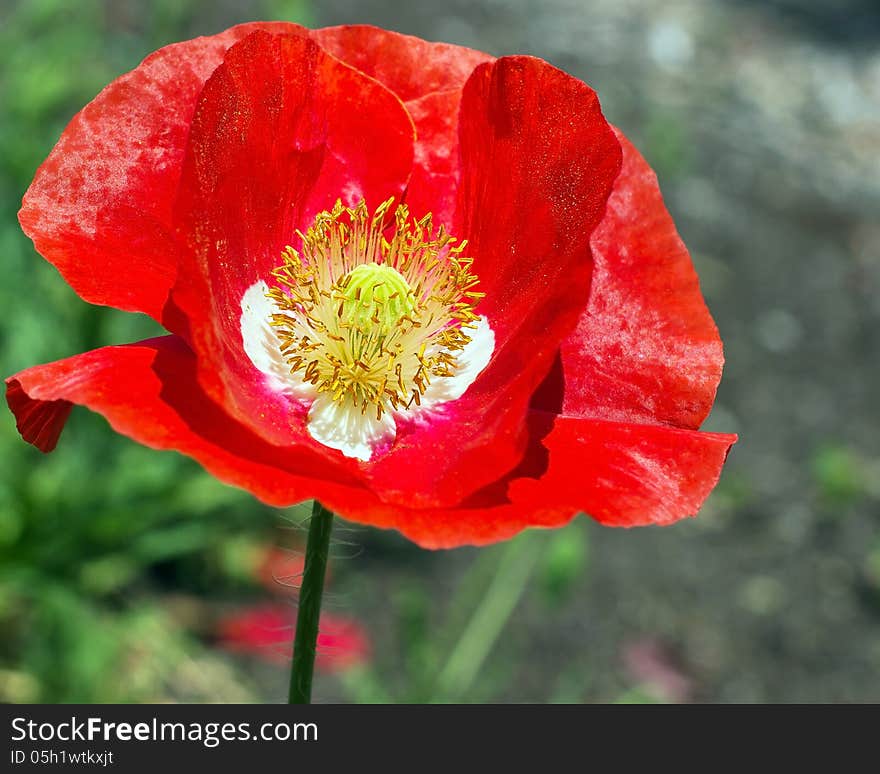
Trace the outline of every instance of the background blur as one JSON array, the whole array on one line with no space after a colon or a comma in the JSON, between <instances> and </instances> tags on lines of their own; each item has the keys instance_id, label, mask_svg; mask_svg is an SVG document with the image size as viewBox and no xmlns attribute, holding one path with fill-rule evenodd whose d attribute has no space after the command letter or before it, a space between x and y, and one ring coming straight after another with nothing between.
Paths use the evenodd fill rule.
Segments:
<instances>
[{"instance_id":1,"label":"background blur","mask_svg":"<svg viewBox=\"0 0 880 774\"><path fill-rule=\"evenodd\" d=\"M388 532L337 525L316 698L320 701L880 701L880 194L880 11L875 0L446 0L439 2L375 0L125 1L0 0L0 307L3 311L0 376L95 347L153 335L151 321L82 303L21 234L15 217L24 189L70 117L110 81L162 45L257 18L286 19L317 26L359 21L501 54L530 52L589 82L599 92L607 116L636 141L656 170L725 342L727 364L715 411L704 429L740 433L720 484L699 517L671 528L615 531L581 517L562 531L529 533L491 549L426 552ZM45 457L19 439L10 413L0 418L0 701L280 701L286 693L286 655L295 608L291 588L301 563L304 509L274 510L214 481L189 459L140 447L112 432L103 420L78 408L55 453Z\"/></svg>"}]
</instances>

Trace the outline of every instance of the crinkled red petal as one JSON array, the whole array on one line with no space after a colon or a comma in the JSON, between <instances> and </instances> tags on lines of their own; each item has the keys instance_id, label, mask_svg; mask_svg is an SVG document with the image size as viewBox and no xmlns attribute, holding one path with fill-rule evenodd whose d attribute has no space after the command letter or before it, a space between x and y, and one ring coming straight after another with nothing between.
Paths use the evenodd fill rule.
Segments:
<instances>
[{"instance_id":1,"label":"crinkled red petal","mask_svg":"<svg viewBox=\"0 0 880 774\"><path fill-rule=\"evenodd\" d=\"M150 55L139 67L114 81L72 119L25 194L19 217L23 230L31 237L37 250L58 269L67 282L85 301L148 314L159 321L176 274L178 254L171 223L171 212L193 110L204 83L220 62L229 46L256 29L306 33L300 26L283 23L257 23L237 26L217 35L170 45Z\"/></svg>"},{"instance_id":2,"label":"crinkled red petal","mask_svg":"<svg viewBox=\"0 0 880 774\"><path fill-rule=\"evenodd\" d=\"M561 370L545 384L532 405L559 411L563 414L624 422L657 422L696 430L711 410L723 363L722 344L715 325L703 299L691 259L664 204L653 170L622 133L618 134L624 153L623 167L612 192L604 218L590 240L595 264L589 303L576 328L561 346Z\"/></svg>"},{"instance_id":3,"label":"crinkled red petal","mask_svg":"<svg viewBox=\"0 0 880 774\"><path fill-rule=\"evenodd\" d=\"M348 25L313 30L311 36L325 50L348 64L382 83L396 94L404 103L419 99L430 93L461 89L477 65L492 59L488 54L461 46L439 42L433 42L368 25Z\"/></svg>"},{"instance_id":4,"label":"crinkled red petal","mask_svg":"<svg viewBox=\"0 0 880 774\"><path fill-rule=\"evenodd\" d=\"M199 356L200 378L210 394L269 441L284 445L301 434L291 430L291 406L285 398L262 388L264 380L244 352L240 326L241 302L246 290L258 280L269 281L286 245L298 245L297 229L306 230L319 210L330 209L338 198L351 205L364 197L372 207L404 190L412 164L413 126L401 102L383 86L323 52L314 42L301 37L255 33L232 48L203 89L193 120L177 206L179 228L189 247L174 292L174 300L189 318L192 343Z\"/></svg>"}]
</instances>

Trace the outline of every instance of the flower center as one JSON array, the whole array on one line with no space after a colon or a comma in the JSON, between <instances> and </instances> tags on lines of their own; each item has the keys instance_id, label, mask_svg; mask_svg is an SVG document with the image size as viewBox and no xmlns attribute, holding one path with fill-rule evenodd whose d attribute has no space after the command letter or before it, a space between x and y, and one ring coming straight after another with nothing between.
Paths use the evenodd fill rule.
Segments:
<instances>
[{"instance_id":1,"label":"flower center","mask_svg":"<svg viewBox=\"0 0 880 774\"><path fill-rule=\"evenodd\" d=\"M340 317L354 328L367 328L371 325L378 326L377 336L386 336L398 326L405 316L413 314L416 310L413 293L405 278L393 267L383 264L370 263L358 265L344 277L340 284L344 289Z\"/></svg>"},{"instance_id":2,"label":"flower center","mask_svg":"<svg viewBox=\"0 0 880 774\"><path fill-rule=\"evenodd\" d=\"M461 255L466 243L459 243L441 227L434 230L430 214L415 221L404 204L391 211L392 199L387 200L371 216L363 200L352 209L337 202L332 211L320 212L305 234L298 232L302 245L300 252L288 246L283 253L283 264L272 273L277 285L267 293L277 310L272 317L282 354L292 373L341 404L358 409L363 415L372 410L379 420L385 411L408 409L419 401L433 379L455 376L459 355L472 338L468 334L478 319L473 309L483 294L473 290L479 280L470 271L472 260Z\"/></svg>"}]
</instances>

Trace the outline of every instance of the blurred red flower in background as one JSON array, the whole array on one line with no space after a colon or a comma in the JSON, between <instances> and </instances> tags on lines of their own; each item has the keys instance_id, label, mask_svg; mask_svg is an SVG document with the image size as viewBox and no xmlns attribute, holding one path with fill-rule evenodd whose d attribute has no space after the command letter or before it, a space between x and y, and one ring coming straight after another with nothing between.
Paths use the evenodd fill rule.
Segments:
<instances>
[{"instance_id":1,"label":"blurred red flower in background","mask_svg":"<svg viewBox=\"0 0 880 774\"><path fill-rule=\"evenodd\" d=\"M24 438L45 451L53 449L74 402L104 415L115 429L146 445L190 454L217 477L279 507L314 497L347 519L398 530L425 547L442 547L502 540L529 526L562 526L580 510L609 525L666 524L696 512L716 482L734 436L696 432L711 408L723 363L721 344L687 253L663 204L654 173L625 137L607 123L591 88L538 58L492 56L360 25L311 31L289 23L248 24L162 49L110 85L72 120L23 199L21 227L84 300L153 316L171 335L131 345L111 346L20 372L7 380L7 399Z\"/></svg>"},{"instance_id":2,"label":"blurred red flower in background","mask_svg":"<svg viewBox=\"0 0 880 774\"><path fill-rule=\"evenodd\" d=\"M229 651L252 655L271 662L284 663L289 660L295 631L296 609L292 603L270 601L251 604L220 616L214 626L214 634L220 647ZM346 616L322 612L317 643L317 666L326 671L336 671L368 662L371 655L371 645L368 633L355 619ZM253 579L275 596L298 598L304 562L304 553L275 546L266 546L257 551L257 559L252 568ZM330 578L330 565L326 577Z\"/></svg>"},{"instance_id":3,"label":"blurred red flower in background","mask_svg":"<svg viewBox=\"0 0 880 774\"><path fill-rule=\"evenodd\" d=\"M225 615L217 622L216 631L219 646L229 651L256 656L271 662L283 664L289 661L294 634L295 610L292 606L281 603L261 603ZM364 629L354 620L324 612L321 616L317 645L316 666L330 673L368 662L370 656L370 642Z\"/></svg>"}]
</instances>

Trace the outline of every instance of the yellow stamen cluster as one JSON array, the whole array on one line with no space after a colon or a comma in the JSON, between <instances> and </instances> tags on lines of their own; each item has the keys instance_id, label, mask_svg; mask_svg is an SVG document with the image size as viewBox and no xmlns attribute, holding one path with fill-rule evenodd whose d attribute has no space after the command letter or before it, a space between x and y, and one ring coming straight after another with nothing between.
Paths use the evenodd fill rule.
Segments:
<instances>
[{"instance_id":1,"label":"yellow stamen cluster","mask_svg":"<svg viewBox=\"0 0 880 774\"><path fill-rule=\"evenodd\" d=\"M430 214L415 221L404 204L392 210L393 198L381 204L371 216L364 201L349 209L338 201L332 210L319 213L305 234L297 232L302 242L300 252L288 246L283 253L283 264L272 273L277 284L268 294L278 310L272 317L283 355L292 372L338 402L346 402L364 414L371 410L379 420L385 411L408 408L419 403L432 379L454 376L457 365L456 357L471 340L466 332L478 318L473 309L483 294L473 290L479 280L470 271L472 259L461 256L467 242L459 243L441 227L435 231Z\"/></svg>"}]
</instances>

